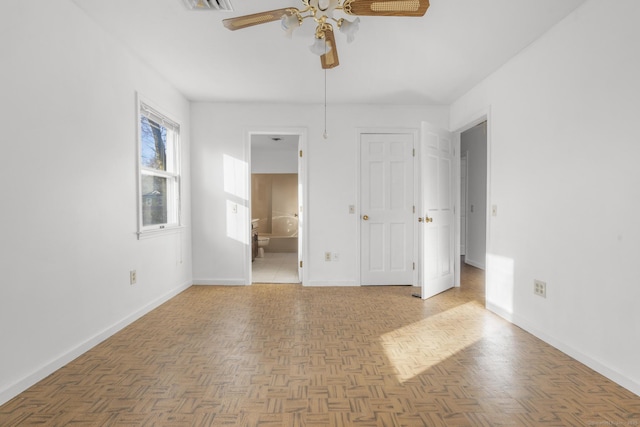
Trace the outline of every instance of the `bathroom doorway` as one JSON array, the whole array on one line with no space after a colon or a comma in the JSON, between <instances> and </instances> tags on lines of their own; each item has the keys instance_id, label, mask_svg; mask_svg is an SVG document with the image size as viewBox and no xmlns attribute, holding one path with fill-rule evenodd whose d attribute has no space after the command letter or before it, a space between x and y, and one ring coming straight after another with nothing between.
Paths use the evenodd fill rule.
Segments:
<instances>
[{"instance_id":1,"label":"bathroom doorway","mask_svg":"<svg viewBox=\"0 0 640 427\"><path fill-rule=\"evenodd\" d=\"M299 273L301 260L300 254L301 206L300 196L302 187L299 174L300 170L300 134L278 133L251 133L251 218L252 240L251 283L301 283L301 277Z\"/></svg>"}]
</instances>

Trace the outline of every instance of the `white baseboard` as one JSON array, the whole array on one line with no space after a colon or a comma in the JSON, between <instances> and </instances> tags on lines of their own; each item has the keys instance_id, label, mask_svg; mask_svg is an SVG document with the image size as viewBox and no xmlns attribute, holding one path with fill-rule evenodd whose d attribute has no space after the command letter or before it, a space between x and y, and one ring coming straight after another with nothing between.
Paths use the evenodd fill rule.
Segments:
<instances>
[{"instance_id":1,"label":"white baseboard","mask_svg":"<svg viewBox=\"0 0 640 427\"><path fill-rule=\"evenodd\" d=\"M488 310L508 321L511 323L514 323L512 313L510 313L504 310L500 307L491 303L491 302L487 301L485 307Z\"/></svg>"},{"instance_id":2,"label":"white baseboard","mask_svg":"<svg viewBox=\"0 0 640 427\"><path fill-rule=\"evenodd\" d=\"M193 285L196 286L202 285L207 286L246 286L244 279L193 279ZM313 287L337 287L360 286L354 281L310 281L304 283L304 286Z\"/></svg>"},{"instance_id":3,"label":"white baseboard","mask_svg":"<svg viewBox=\"0 0 640 427\"><path fill-rule=\"evenodd\" d=\"M360 286L354 281L309 281L303 284L308 287L347 287Z\"/></svg>"},{"instance_id":4,"label":"white baseboard","mask_svg":"<svg viewBox=\"0 0 640 427\"><path fill-rule=\"evenodd\" d=\"M621 374L617 371L581 352L565 344L559 340L538 330L530 325L528 321L517 316L507 312L499 307L487 302L486 308L501 317L519 327L550 345L580 362L590 368L635 394L640 396L640 383L634 381Z\"/></svg>"},{"instance_id":5,"label":"white baseboard","mask_svg":"<svg viewBox=\"0 0 640 427\"><path fill-rule=\"evenodd\" d=\"M193 279L193 285L214 285L219 286L223 285L232 286L246 285L245 279Z\"/></svg>"},{"instance_id":6,"label":"white baseboard","mask_svg":"<svg viewBox=\"0 0 640 427\"><path fill-rule=\"evenodd\" d=\"M464 262L467 264L480 269L485 270L485 265L484 263L471 260L466 257L465 258Z\"/></svg>"},{"instance_id":7,"label":"white baseboard","mask_svg":"<svg viewBox=\"0 0 640 427\"><path fill-rule=\"evenodd\" d=\"M185 282L176 288L157 298L123 319L86 340L80 344L45 365L38 368L32 373L8 386L0 391L0 406L30 387L64 366L108 338L159 306L190 287L192 282Z\"/></svg>"}]
</instances>

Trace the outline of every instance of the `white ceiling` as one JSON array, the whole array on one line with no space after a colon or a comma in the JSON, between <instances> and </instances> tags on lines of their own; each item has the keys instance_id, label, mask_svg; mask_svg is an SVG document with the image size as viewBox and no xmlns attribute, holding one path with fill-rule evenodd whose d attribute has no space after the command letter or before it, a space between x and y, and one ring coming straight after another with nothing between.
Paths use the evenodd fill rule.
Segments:
<instances>
[{"instance_id":1,"label":"white ceiling","mask_svg":"<svg viewBox=\"0 0 640 427\"><path fill-rule=\"evenodd\" d=\"M294 152L298 150L299 135L295 134L253 134L251 137L251 146L253 150L269 150L290 151Z\"/></svg>"},{"instance_id":2,"label":"white ceiling","mask_svg":"<svg viewBox=\"0 0 640 427\"><path fill-rule=\"evenodd\" d=\"M449 104L494 71L584 2L580 0L431 0L431 6L423 18L361 17L360 29L353 43L347 44L344 34L336 32L340 66L326 72L328 103L419 104ZM318 57L309 52L308 47L312 43L314 24L307 20L291 39L285 37L278 21L231 32L222 26L221 19L291 6L301 8L301 0L231 0L234 12L201 12L188 10L180 0L72 0L108 32L116 36L143 60L165 77L191 101L305 103L321 103L324 99L324 74Z\"/></svg>"}]
</instances>

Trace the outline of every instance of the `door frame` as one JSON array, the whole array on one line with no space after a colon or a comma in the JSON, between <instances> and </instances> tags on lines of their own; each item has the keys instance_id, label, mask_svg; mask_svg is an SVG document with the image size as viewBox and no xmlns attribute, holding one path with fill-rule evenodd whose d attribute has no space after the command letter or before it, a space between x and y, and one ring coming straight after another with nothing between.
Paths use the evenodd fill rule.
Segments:
<instances>
[{"instance_id":1,"label":"door frame","mask_svg":"<svg viewBox=\"0 0 640 427\"><path fill-rule=\"evenodd\" d=\"M309 230L308 211L308 172L307 149L308 129L305 127L293 127L283 126L281 127L253 127L244 129L243 133L244 137L244 158L247 159L246 193L248 196L247 204L249 215L247 215L247 224L245 224L247 245L245 249L244 264L244 271L245 285L252 285L252 279L251 215L251 154L252 150L251 145L251 140L253 135L298 135L299 139L298 146L298 185L301 190L302 198L298 200L299 212L299 219L302 219L301 230L298 237L301 241L298 247L303 249L298 254L298 259L303 261L302 273L299 278L303 287L308 280L308 237ZM299 152L303 152L301 157Z\"/></svg>"},{"instance_id":2,"label":"door frame","mask_svg":"<svg viewBox=\"0 0 640 427\"><path fill-rule=\"evenodd\" d=\"M362 168L361 161L361 136L364 134L407 134L412 135L415 153L414 158L413 172L414 190L414 206L418 207L419 187L419 160L419 141L420 131L416 128L389 128L366 127L362 128L356 128L356 136L355 140L357 157L356 162L356 171L355 171L357 203L356 210L356 219L357 223L356 232L356 247L357 255L356 259L357 279L357 283L362 287L361 234L361 217L362 213L361 208L361 172ZM415 268L413 269L412 282L412 286L418 285L418 273L419 269L418 250L419 239L414 238L413 247L413 256ZM413 212L413 227L412 231L415 237L417 230L417 212Z\"/></svg>"},{"instance_id":3,"label":"door frame","mask_svg":"<svg viewBox=\"0 0 640 427\"><path fill-rule=\"evenodd\" d=\"M460 178L461 134L466 131L485 121L487 122L486 142L487 146L487 156L486 160L487 166L486 197L486 241L485 256L489 254L491 249L491 206L494 204L491 198L491 170L492 146L491 142L492 128L491 106L469 115L452 127L454 150L454 187L456 204L457 208L454 217L456 224L456 228L454 260L455 273L454 280L454 286L460 287L461 255L460 241L461 237L459 208L461 204Z\"/></svg>"}]
</instances>

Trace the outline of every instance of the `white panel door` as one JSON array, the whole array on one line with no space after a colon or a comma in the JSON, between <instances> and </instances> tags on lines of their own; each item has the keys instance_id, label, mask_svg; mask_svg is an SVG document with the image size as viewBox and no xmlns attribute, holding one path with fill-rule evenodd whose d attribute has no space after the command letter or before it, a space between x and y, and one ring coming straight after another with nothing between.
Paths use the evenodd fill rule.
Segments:
<instances>
[{"instance_id":1,"label":"white panel door","mask_svg":"<svg viewBox=\"0 0 640 427\"><path fill-rule=\"evenodd\" d=\"M454 282L454 245L455 229L453 203L453 151L451 133L423 122L421 140L421 177L422 209L419 213L419 217L424 217L422 228L422 259L421 272L422 282L421 297L425 299L451 288Z\"/></svg>"},{"instance_id":2,"label":"white panel door","mask_svg":"<svg viewBox=\"0 0 640 427\"><path fill-rule=\"evenodd\" d=\"M414 191L414 138L413 134L361 134L361 161L360 233L361 239L361 285L410 285L413 281L414 249L414 225L413 221Z\"/></svg>"}]
</instances>

